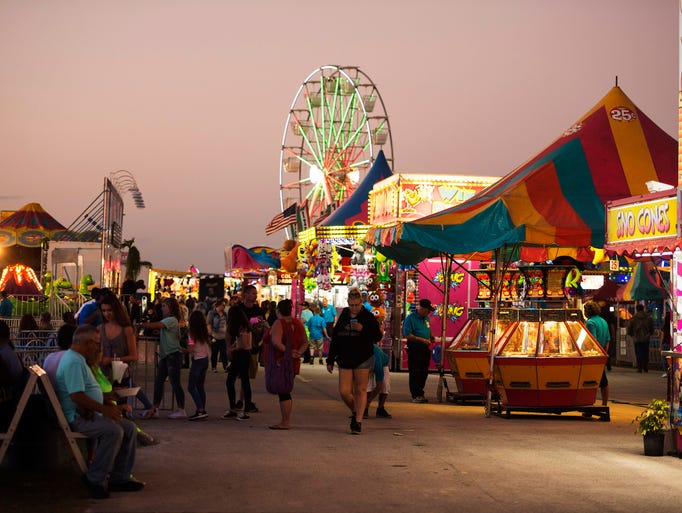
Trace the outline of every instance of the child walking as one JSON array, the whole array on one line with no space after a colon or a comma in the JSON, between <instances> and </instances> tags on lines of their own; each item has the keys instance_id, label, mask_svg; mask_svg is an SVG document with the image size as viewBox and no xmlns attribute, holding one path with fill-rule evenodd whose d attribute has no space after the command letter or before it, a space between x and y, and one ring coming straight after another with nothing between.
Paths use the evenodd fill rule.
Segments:
<instances>
[{"instance_id":1,"label":"child walking","mask_svg":"<svg viewBox=\"0 0 682 513\"><path fill-rule=\"evenodd\" d=\"M210 340L206 318L201 310L194 310L189 317L189 332L188 349L192 357L192 360L188 383L188 390L193 399L196 406L196 412L187 418L191 421L204 419L208 416L205 409L206 403L205 380L208 368L210 348L209 341Z\"/></svg>"}]
</instances>

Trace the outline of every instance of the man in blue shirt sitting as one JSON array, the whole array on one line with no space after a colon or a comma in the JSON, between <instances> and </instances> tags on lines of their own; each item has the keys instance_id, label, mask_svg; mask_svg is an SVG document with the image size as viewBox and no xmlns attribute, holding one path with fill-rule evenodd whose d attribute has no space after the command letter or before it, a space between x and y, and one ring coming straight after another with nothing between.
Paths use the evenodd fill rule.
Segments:
<instances>
[{"instance_id":1,"label":"man in blue shirt sitting","mask_svg":"<svg viewBox=\"0 0 682 513\"><path fill-rule=\"evenodd\" d=\"M139 491L146 485L132 477L132 468L135 460L136 444L136 425L123 417L122 412L114 402L105 402L102 391L87 362L96 361L100 347L99 329L87 324L81 326L75 331L71 348L66 351L59 364L56 377L56 390L63 412L72 429L96 440L97 444L95 456L82 480L94 498L100 499L109 497L110 491Z\"/></svg>"}]
</instances>

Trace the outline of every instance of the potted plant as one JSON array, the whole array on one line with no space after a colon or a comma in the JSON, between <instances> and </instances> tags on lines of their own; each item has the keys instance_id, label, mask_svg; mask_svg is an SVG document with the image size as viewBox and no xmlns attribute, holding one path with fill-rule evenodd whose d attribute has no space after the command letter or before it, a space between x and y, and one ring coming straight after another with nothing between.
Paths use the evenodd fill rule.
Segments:
<instances>
[{"instance_id":1,"label":"potted plant","mask_svg":"<svg viewBox=\"0 0 682 513\"><path fill-rule=\"evenodd\" d=\"M669 405L665 400L657 399L652 399L645 410L633 419L632 423L637 423L637 428L635 432L643 435L644 449L644 454L648 456L662 456L664 452L665 431L668 425L669 417Z\"/></svg>"}]
</instances>

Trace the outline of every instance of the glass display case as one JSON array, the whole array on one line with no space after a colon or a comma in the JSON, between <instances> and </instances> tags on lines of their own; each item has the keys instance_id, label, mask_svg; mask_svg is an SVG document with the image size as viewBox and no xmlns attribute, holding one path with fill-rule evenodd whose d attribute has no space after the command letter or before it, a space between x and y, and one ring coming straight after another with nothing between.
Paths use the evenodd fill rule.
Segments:
<instances>
[{"instance_id":1,"label":"glass display case","mask_svg":"<svg viewBox=\"0 0 682 513\"><path fill-rule=\"evenodd\" d=\"M471 395L485 395L490 374L490 348L489 343L492 320L492 310L488 308L470 308L468 321L446 350L446 356L448 360L460 394ZM503 308L498 311L495 333L499 341L501 334L513 323L518 320L518 310L514 309Z\"/></svg>"},{"instance_id":2,"label":"glass display case","mask_svg":"<svg viewBox=\"0 0 682 513\"><path fill-rule=\"evenodd\" d=\"M580 310L556 309L530 309L519 311L519 320L508 327L497 345L494 366L494 384L504 406L586 406L594 403L599 382L608 356L585 327Z\"/></svg>"}]
</instances>

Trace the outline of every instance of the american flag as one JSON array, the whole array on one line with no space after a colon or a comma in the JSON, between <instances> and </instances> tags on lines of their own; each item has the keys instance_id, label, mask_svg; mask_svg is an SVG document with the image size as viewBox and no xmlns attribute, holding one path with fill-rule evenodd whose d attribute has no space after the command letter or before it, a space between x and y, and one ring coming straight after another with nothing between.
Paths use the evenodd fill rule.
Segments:
<instances>
[{"instance_id":1,"label":"american flag","mask_svg":"<svg viewBox=\"0 0 682 513\"><path fill-rule=\"evenodd\" d=\"M297 204L294 203L283 211L275 216L266 227L265 230L266 235L270 235L289 226L297 222Z\"/></svg>"}]
</instances>

